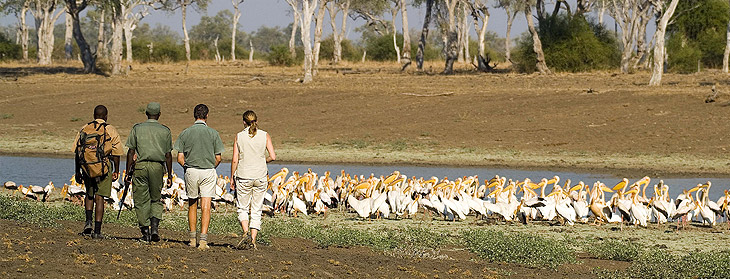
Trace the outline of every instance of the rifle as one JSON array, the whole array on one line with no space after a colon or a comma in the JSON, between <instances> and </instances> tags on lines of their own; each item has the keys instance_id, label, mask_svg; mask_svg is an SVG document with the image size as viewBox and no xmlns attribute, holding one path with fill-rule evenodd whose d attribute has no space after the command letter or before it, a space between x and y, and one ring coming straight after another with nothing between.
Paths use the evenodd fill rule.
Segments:
<instances>
[{"instance_id":1,"label":"rifle","mask_svg":"<svg viewBox=\"0 0 730 279\"><path fill-rule=\"evenodd\" d=\"M123 211L124 201L127 195L129 187L131 183L127 183L127 181L126 177L133 177L134 169L135 171L136 161L134 161L131 165L130 169L127 170L126 175L127 176L122 179L122 184L124 187L123 191L122 196L119 203L119 211L117 216L117 220L119 219L122 209Z\"/></svg>"}]
</instances>

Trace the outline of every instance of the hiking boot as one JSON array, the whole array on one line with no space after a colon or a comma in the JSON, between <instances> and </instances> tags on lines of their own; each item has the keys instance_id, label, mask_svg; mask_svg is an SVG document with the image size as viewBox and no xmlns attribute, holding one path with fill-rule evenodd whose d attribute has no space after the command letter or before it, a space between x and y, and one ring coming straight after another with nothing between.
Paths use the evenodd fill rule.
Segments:
<instances>
[{"instance_id":1,"label":"hiking boot","mask_svg":"<svg viewBox=\"0 0 730 279\"><path fill-rule=\"evenodd\" d=\"M190 241L188 245L191 247L195 248L197 245L197 232L190 232Z\"/></svg>"},{"instance_id":2,"label":"hiking boot","mask_svg":"<svg viewBox=\"0 0 730 279\"><path fill-rule=\"evenodd\" d=\"M209 247L206 240L201 240L198 247L199 250L207 250L211 247Z\"/></svg>"},{"instance_id":3,"label":"hiking boot","mask_svg":"<svg viewBox=\"0 0 730 279\"><path fill-rule=\"evenodd\" d=\"M159 242L160 240L158 228L159 226L160 219L153 217L150 220L151 225L150 228L149 235L150 233L150 240L154 242Z\"/></svg>"},{"instance_id":4,"label":"hiking boot","mask_svg":"<svg viewBox=\"0 0 730 279\"><path fill-rule=\"evenodd\" d=\"M100 233L93 233L92 235L91 233L91 238L94 239L104 239L108 238Z\"/></svg>"},{"instance_id":5,"label":"hiking boot","mask_svg":"<svg viewBox=\"0 0 730 279\"><path fill-rule=\"evenodd\" d=\"M144 242L150 242L151 239L150 234L149 227L145 226L140 226L140 229L142 236L139 240L139 241Z\"/></svg>"},{"instance_id":6,"label":"hiking boot","mask_svg":"<svg viewBox=\"0 0 730 279\"><path fill-rule=\"evenodd\" d=\"M91 221L86 221L83 230L80 234L80 235L84 236L88 236L92 235L93 231L93 222Z\"/></svg>"}]
</instances>

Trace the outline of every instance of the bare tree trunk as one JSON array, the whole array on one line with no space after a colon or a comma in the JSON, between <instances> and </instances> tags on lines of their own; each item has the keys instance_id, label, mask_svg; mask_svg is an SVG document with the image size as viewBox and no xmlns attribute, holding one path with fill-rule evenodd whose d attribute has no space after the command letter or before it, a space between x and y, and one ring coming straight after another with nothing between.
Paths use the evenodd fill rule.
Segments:
<instances>
[{"instance_id":1,"label":"bare tree trunk","mask_svg":"<svg viewBox=\"0 0 730 279\"><path fill-rule=\"evenodd\" d=\"M241 16L241 13L239 8L239 4L243 2L245 0L231 0L232 3L234 8L234 13L233 18L232 29L231 56L231 61L236 61L236 52L235 54L236 46L236 36L238 24L238 22Z\"/></svg>"},{"instance_id":2,"label":"bare tree trunk","mask_svg":"<svg viewBox=\"0 0 730 279\"><path fill-rule=\"evenodd\" d=\"M391 32L393 40L393 45L396 55L396 61L399 65L400 63L400 58L401 60L400 51L400 47L398 46L397 39L397 27L395 21L396 17L398 13L398 7L396 6L391 8Z\"/></svg>"},{"instance_id":3,"label":"bare tree trunk","mask_svg":"<svg viewBox=\"0 0 730 279\"><path fill-rule=\"evenodd\" d=\"M426 0L426 9L423 26L421 32L421 34L418 46L418 51L416 56L417 68L419 71L423 69L424 57L425 50L426 44L426 39L428 35L429 28L432 12L432 7L434 3L434 0Z\"/></svg>"},{"instance_id":4,"label":"bare tree trunk","mask_svg":"<svg viewBox=\"0 0 730 279\"><path fill-rule=\"evenodd\" d=\"M463 63L468 60L465 54L465 50L467 47L465 43L467 41L465 37L468 32L467 22L466 18L468 15L466 11L466 5L462 5L462 13L460 13L461 17L459 19L457 24L458 34L458 63ZM467 32L463 32L466 30Z\"/></svg>"},{"instance_id":5,"label":"bare tree trunk","mask_svg":"<svg viewBox=\"0 0 730 279\"><path fill-rule=\"evenodd\" d=\"M535 30L534 22L532 17L531 6L525 6L525 14L528 25L529 33L530 31L533 41L533 49L536 54L537 60L536 66L538 70L541 74L551 74L551 70L547 67L540 39L536 29Z\"/></svg>"},{"instance_id":6,"label":"bare tree trunk","mask_svg":"<svg viewBox=\"0 0 730 279\"><path fill-rule=\"evenodd\" d=\"M637 52L635 56L632 61L632 68L637 69L642 61L646 61L648 54L648 47L646 42L647 32L647 26L651 18L652 14L649 10L651 9L651 5L647 5L640 8L639 11L640 15L638 20L636 38Z\"/></svg>"},{"instance_id":7,"label":"bare tree trunk","mask_svg":"<svg viewBox=\"0 0 730 279\"><path fill-rule=\"evenodd\" d=\"M65 14L65 29L64 44L65 58L67 61L73 59L73 47L72 43L73 37L73 21L69 13L67 8L67 12Z\"/></svg>"},{"instance_id":8,"label":"bare tree trunk","mask_svg":"<svg viewBox=\"0 0 730 279\"><path fill-rule=\"evenodd\" d=\"M506 29L505 46L505 52L506 60L511 62L511 30L513 22L518 12L518 10L513 11L515 12L509 11L507 11L507 16L508 16Z\"/></svg>"},{"instance_id":9,"label":"bare tree trunk","mask_svg":"<svg viewBox=\"0 0 730 279\"><path fill-rule=\"evenodd\" d=\"M55 27L55 23L64 11L66 10L62 9L56 12L57 6L57 1L55 0L44 2L38 1L36 5L34 14L36 25L38 43L38 48L37 55L39 65L52 65L52 54L54 46L54 37L53 32Z\"/></svg>"},{"instance_id":10,"label":"bare tree trunk","mask_svg":"<svg viewBox=\"0 0 730 279\"><path fill-rule=\"evenodd\" d=\"M320 0L318 7L317 15L315 25L314 43L313 56L313 75L317 75L318 71L321 42L324 20L326 9L327 0Z\"/></svg>"},{"instance_id":11,"label":"bare tree trunk","mask_svg":"<svg viewBox=\"0 0 730 279\"><path fill-rule=\"evenodd\" d=\"M606 9L606 0L600 0L599 3L600 3L598 12L598 21L599 25L603 25L604 21L604 16Z\"/></svg>"},{"instance_id":12,"label":"bare tree trunk","mask_svg":"<svg viewBox=\"0 0 730 279\"><path fill-rule=\"evenodd\" d=\"M100 13L99 23L98 28L98 34L97 39L98 37L96 52L96 56L97 58L103 56L104 56L105 52L105 36L104 32L105 16L105 9L102 9Z\"/></svg>"},{"instance_id":13,"label":"bare tree trunk","mask_svg":"<svg viewBox=\"0 0 730 279\"><path fill-rule=\"evenodd\" d=\"M289 43L289 50L292 57L292 58L296 58L296 51L295 40L297 31L299 26L300 18L300 13L298 8L296 7L292 7L293 9L293 15L294 19L292 27L291 35Z\"/></svg>"},{"instance_id":14,"label":"bare tree trunk","mask_svg":"<svg viewBox=\"0 0 730 279\"><path fill-rule=\"evenodd\" d=\"M132 47L133 31L132 26L127 26L127 24L124 24L124 29L123 27L126 50L126 60L130 65L133 61L133 52Z\"/></svg>"},{"instance_id":15,"label":"bare tree trunk","mask_svg":"<svg viewBox=\"0 0 730 279\"><path fill-rule=\"evenodd\" d=\"M312 39L310 33L312 19L315 9L317 6L318 0L300 0L302 3L302 8L300 18L301 39L304 47L304 74L303 83L310 83L313 79L313 65L314 61L312 43Z\"/></svg>"},{"instance_id":16,"label":"bare tree trunk","mask_svg":"<svg viewBox=\"0 0 730 279\"><path fill-rule=\"evenodd\" d=\"M446 5L448 16L448 26L444 33L445 45L445 49L444 49L446 58L444 72L443 70L442 74L453 74L453 63L457 60L458 56L458 36L455 10L458 0L444 0Z\"/></svg>"},{"instance_id":17,"label":"bare tree trunk","mask_svg":"<svg viewBox=\"0 0 730 279\"><path fill-rule=\"evenodd\" d=\"M111 75L117 75L122 74L122 66L123 42L123 13L120 3L112 7L112 21L111 25L112 29L111 63Z\"/></svg>"},{"instance_id":18,"label":"bare tree trunk","mask_svg":"<svg viewBox=\"0 0 730 279\"><path fill-rule=\"evenodd\" d=\"M189 40L189 36L187 31L186 22L187 7L190 3L186 1L183 1L181 6L182 18L182 26L184 38L184 42L187 62L189 66L189 64L191 60L191 53ZM186 73L187 71L187 65L186 67Z\"/></svg>"},{"instance_id":19,"label":"bare tree trunk","mask_svg":"<svg viewBox=\"0 0 730 279\"><path fill-rule=\"evenodd\" d=\"M723 54L722 59L722 72L727 74L728 72L728 68L730 68L728 65L729 63L728 63L730 56L730 20L728 20L727 24L727 28L725 31L725 35L726 39L725 40L725 54Z\"/></svg>"},{"instance_id":20,"label":"bare tree trunk","mask_svg":"<svg viewBox=\"0 0 730 279\"><path fill-rule=\"evenodd\" d=\"M462 22L463 34L462 36L463 42L464 58L467 62L471 60L470 49L470 37L468 23L468 15L469 17L468 9L467 5L463 5L463 24Z\"/></svg>"},{"instance_id":21,"label":"bare tree trunk","mask_svg":"<svg viewBox=\"0 0 730 279\"><path fill-rule=\"evenodd\" d=\"M249 62L253 62L254 55L254 51L255 51L251 40L249 40L250 49L249 54Z\"/></svg>"},{"instance_id":22,"label":"bare tree trunk","mask_svg":"<svg viewBox=\"0 0 730 279\"><path fill-rule=\"evenodd\" d=\"M215 57L215 61L218 63L222 62L222 59L219 50L218 44L219 36L216 36L215 40L214 38L214 46L216 53Z\"/></svg>"},{"instance_id":23,"label":"bare tree trunk","mask_svg":"<svg viewBox=\"0 0 730 279\"><path fill-rule=\"evenodd\" d=\"M29 1L25 1L23 6L21 10L20 19L21 44L23 61L27 62L29 58L28 50L28 46L29 36L28 27L26 21L26 15L29 8Z\"/></svg>"},{"instance_id":24,"label":"bare tree trunk","mask_svg":"<svg viewBox=\"0 0 730 279\"><path fill-rule=\"evenodd\" d=\"M487 5L479 5L473 13L475 30L478 35L477 42L478 40L478 53L476 58L478 69L482 71L488 71L489 69L488 60L486 56L486 47L485 38L490 15L486 6ZM479 23L479 17L481 17L482 24L480 28Z\"/></svg>"},{"instance_id":25,"label":"bare tree trunk","mask_svg":"<svg viewBox=\"0 0 730 279\"><path fill-rule=\"evenodd\" d=\"M664 68L665 51L666 50L664 45L666 28L670 19L673 15L678 4L679 0L672 0L670 4L662 14L660 21L658 23L655 35L654 58L654 63L652 72L652 76L649 83L650 86L657 86L661 85L661 81ZM660 10L662 6L658 6L654 9Z\"/></svg>"},{"instance_id":26,"label":"bare tree trunk","mask_svg":"<svg viewBox=\"0 0 730 279\"><path fill-rule=\"evenodd\" d=\"M411 63L411 47L410 32L408 24L407 5L406 0L400 0L400 4L402 21L403 45L401 57L402 70L405 70Z\"/></svg>"},{"instance_id":27,"label":"bare tree trunk","mask_svg":"<svg viewBox=\"0 0 730 279\"><path fill-rule=\"evenodd\" d=\"M88 1L82 1L77 4L77 0L66 0L66 4L68 13L72 19L73 36L75 39L80 51L80 56L84 66L84 73L92 73L96 71L96 57L91 52L90 47L86 41L81 30L79 14L87 7Z\"/></svg>"}]
</instances>

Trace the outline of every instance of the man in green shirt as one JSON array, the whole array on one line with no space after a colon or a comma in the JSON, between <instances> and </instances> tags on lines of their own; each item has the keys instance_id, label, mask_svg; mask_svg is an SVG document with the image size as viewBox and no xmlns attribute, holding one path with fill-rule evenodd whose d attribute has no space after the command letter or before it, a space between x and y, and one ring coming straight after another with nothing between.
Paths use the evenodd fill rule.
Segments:
<instances>
[{"instance_id":1,"label":"man in green shirt","mask_svg":"<svg viewBox=\"0 0 730 279\"><path fill-rule=\"evenodd\" d=\"M174 149L178 151L177 161L183 168L185 172L185 182L189 205L188 217L190 232L190 246L194 247L199 244L198 249L203 250L208 249L207 240L207 234L210 221L211 201L214 196L217 178L216 167L221 163L221 154L224 150L221 138L215 129L208 127L206 123L209 111L207 106L199 103L194 110L195 123L180 134L175 142ZM197 240L197 208L199 199L203 201L200 204L202 212L200 241Z\"/></svg>"},{"instance_id":2,"label":"man in green shirt","mask_svg":"<svg viewBox=\"0 0 730 279\"><path fill-rule=\"evenodd\" d=\"M172 158L171 154L172 144L170 129L158 122L160 114L160 103L152 102L147 105L146 112L148 120L134 125L128 138L126 145L129 149L127 155L127 175L134 164L134 173L132 178L128 174L125 179L126 183L132 183L134 204L135 211L142 236L141 241L147 242L152 241L156 242L160 240L158 227L164 208L161 199L161 192L163 185L163 176L165 172L162 164L166 164L167 172L167 185L172 185Z\"/></svg>"}]
</instances>

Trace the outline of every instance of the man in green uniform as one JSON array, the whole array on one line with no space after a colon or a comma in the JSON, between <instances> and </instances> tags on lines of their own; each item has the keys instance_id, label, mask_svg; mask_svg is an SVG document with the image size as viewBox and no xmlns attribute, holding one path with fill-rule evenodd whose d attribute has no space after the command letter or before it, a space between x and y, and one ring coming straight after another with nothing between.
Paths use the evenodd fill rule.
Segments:
<instances>
[{"instance_id":1,"label":"man in green uniform","mask_svg":"<svg viewBox=\"0 0 730 279\"><path fill-rule=\"evenodd\" d=\"M163 176L165 172L162 163L166 164L167 172L167 185L172 185L172 158L171 154L172 146L171 133L169 128L159 123L160 109L160 103L152 102L147 105L146 112L148 120L134 125L128 138L126 145L129 149L127 155L127 174L135 162L133 177L126 176L125 181L132 184L133 190L134 208L142 236L141 241L147 242L151 241L158 242L160 239L158 230L164 207L161 198L161 192L163 185Z\"/></svg>"},{"instance_id":2,"label":"man in green uniform","mask_svg":"<svg viewBox=\"0 0 730 279\"><path fill-rule=\"evenodd\" d=\"M225 150L218 132L214 129L209 127L206 123L209 111L207 106L199 103L194 110L194 116L196 120L192 126L186 129L180 134L175 143L175 148L178 152L177 162L185 169L185 182L189 205L188 216L190 232L190 246L195 247L197 242L199 250L208 249L207 240L207 234L210 221L211 201L214 196L217 179L216 168L221 161L221 153ZM197 230L197 210L199 198L201 201L200 206L202 212L200 241L196 240Z\"/></svg>"},{"instance_id":3,"label":"man in green uniform","mask_svg":"<svg viewBox=\"0 0 730 279\"><path fill-rule=\"evenodd\" d=\"M97 179L87 177L83 172L79 173L79 166L76 167L76 176L77 183L83 182L86 188L85 207L86 220L82 235L91 235L91 237L96 239L103 238L101 234L101 228L104 212L104 198L110 198L112 181L116 181L119 176L119 160L121 155L123 155L123 148L117 130L111 125L106 124L108 112L107 108L101 104L95 107L93 115L94 121L84 126L81 130L83 131L88 125L93 125L99 130L105 130L105 138L104 142L111 145L111 153L103 155L106 163L102 165L108 166L109 173ZM81 133L78 133L74 143L74 151L76 153ZM112 165L109 161L113 162L113 173L112 170ZM93 232L92 229L92 219L93 221Z\"/></svg>"}]
</instances>

